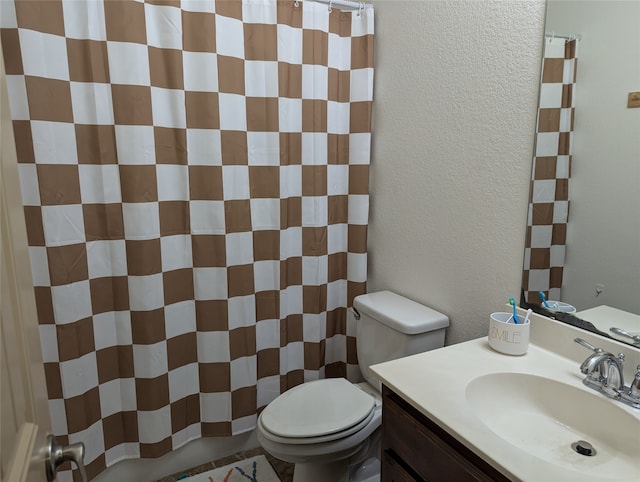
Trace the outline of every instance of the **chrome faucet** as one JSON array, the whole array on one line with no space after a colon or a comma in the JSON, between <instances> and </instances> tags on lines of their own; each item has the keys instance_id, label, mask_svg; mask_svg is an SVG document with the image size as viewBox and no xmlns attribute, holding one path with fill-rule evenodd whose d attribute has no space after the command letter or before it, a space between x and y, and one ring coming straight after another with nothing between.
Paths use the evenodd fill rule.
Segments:
<instances>
[{"instance_id":1,"label":"chrome faucet","mask_svg":"<svg viewBox=\"0 0 640 482\"><path fill-rule=\"evenodd\" d=\"M575 342L586 348L591 349L594 353L585 359L580 366L580 371L587 376L583 381L585 385L600 392L609 397L623 402L635 408L640 409L640 364L637 368L637 372L630 386L626 387L624 383L623 371L624 355L621 353L616 356L592 345L581 338L575 338Z\"/></svg>"},{"instance_id":2,"label":"chrome faucet","mask_svg":"<svg viewBox=\"0 0 640 482\"><path fill-rule=\"evenodd\" d=\"M581 372L587 375L586 384L593 387L594 384L605 393L609 395L616 396L620 390L624 389L623 370L624 355L620 353L617 357L608 352L601 351L600 353L595 353L588 358L581 366ZM596 375L599 378L595 380Z\"/></svg>"},{"instance_id":3,"label":"chrome faucet","mask_svg":"<svg viewBox=\"0 0 640 482\"><path fill-rule=\"evenodd\" d=\"M603 357L609 355L609 353L605 353L602 349L593 347L594 349L594 353L584 360L580 367L580 372L587 375L584 381L584 383L593 387L598 387L602 384L602 380L605 374L602 371ZM577 340L584 341L580 339L576 339L576 342L583 344Z\"/></svg>"}]
</instances>

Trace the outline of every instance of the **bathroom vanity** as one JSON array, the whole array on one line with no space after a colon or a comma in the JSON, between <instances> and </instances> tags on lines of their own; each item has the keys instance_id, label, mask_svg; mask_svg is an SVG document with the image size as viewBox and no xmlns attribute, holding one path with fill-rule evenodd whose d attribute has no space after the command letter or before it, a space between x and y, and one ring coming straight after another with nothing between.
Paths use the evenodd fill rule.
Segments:
<instances>
[{"instance_id":1,"label":"bathroom vanity","mask_svg":"<svg viewBox=\"0 0 640 482\"><path fill-rule=\"evenodd\" d=\"M427 480L483 481L492 482L510 481L506 477L432 421L387 387L383 386L382 476L381 482L397 482Z\"/></svg>"},{"instance_id":2,"label":"bathroom vanity","mask_svg":"<svg viewBox=\"0 0 640 482\"><path fill-rule=\"evenodd\" d=\"M573 341L577 336L612 353L623 352L626 357L624 375L628 386L640 361L640 351L622 343L596 336L539 315L531 315L531 342L527 354L520 356L503 355L492 350L483 338L376 365L371 368L383 383L382 482L402 482L428 480L533 481L537 480L636 481L640 472L640 411L611 399L583 385L580 365L591 353ZM580 453L575 444L582 441L592 444L596 452L592 457Z\"/></svg>"}]
</instances>

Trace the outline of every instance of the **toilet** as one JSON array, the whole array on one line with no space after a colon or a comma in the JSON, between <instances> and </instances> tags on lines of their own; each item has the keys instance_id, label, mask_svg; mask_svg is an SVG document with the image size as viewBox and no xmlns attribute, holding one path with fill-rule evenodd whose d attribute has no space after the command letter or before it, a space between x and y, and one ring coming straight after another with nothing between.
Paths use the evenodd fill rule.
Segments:
<instances>
[{"instance_id":1,"label":"toilet","mask_svg":"<svg viewBox=\"0 0 640 482\"><path fill-rule=\"evenodd\" d=\"M358 296L354 300L354 309L357 322L356 343L359 366L365 381L355 384L341 378L330 378L306 382L283 393L266 406L258 418L257 437L263 448L276 458L295 464L293 482L364 482L379 480L380 427L382 419L381 385L368 368L372 365L444 346L445 331L449 324L448 316L389 291L381 291Z\"/></svg>"}]
</instances>

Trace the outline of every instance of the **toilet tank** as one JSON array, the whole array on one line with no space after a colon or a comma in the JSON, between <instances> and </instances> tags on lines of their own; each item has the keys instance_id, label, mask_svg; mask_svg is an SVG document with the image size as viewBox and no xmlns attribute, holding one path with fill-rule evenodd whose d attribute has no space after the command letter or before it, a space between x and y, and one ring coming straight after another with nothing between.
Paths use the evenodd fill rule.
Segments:
<instances>
[{"instance_id":1,"label":"toilet tank","mask_svg":"<svg viewBox=\"0 0 640 482\"><path fill-rule=\"evenodd\" d=\"M438 348L444 346L445 329L450 325L447 316L430 308L389 291L381 291L358 296L354 300L354 308L361 316L357 322L356 345L359 366L364 379L375 387L380 388L380 383L369 369L371 365Z\"/></svg>"}]
</instances>

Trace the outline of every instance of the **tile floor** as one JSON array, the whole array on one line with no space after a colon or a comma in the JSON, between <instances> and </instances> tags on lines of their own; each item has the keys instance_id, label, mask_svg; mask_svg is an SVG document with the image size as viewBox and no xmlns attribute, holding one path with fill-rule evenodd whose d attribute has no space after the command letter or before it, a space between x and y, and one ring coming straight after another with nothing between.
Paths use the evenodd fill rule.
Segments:
<instances>
[{"instance_id":1,"label":"tile floor","mask_svg":"<svg viewBox=\"0 0 640 482\"><path fill-rule=\"evenodd\" d=\"M257 448L251 450L242 452L195 467L183 470L173 475L162 478L155 482L178 482L178 477L184 474L193 475L227 465L236 461L264 454L280 478L282 482L292 482L293 478L293 471L294 465L275 458L266 452L261 448ZM188 482L188 478L184 481Z\"/></svg>"}]
</instances>

